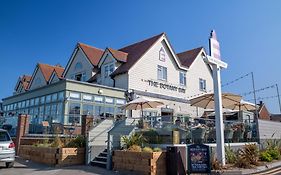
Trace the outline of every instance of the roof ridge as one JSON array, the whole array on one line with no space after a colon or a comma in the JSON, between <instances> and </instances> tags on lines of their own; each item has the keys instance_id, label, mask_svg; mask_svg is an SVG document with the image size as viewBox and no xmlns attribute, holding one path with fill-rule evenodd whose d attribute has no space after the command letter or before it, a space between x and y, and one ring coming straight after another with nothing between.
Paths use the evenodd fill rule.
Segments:
<instances>
[{"instance_id":1,"label":"roof ridge","mask_svg":"<svg viewBox=\"0 0 281 175\"><path fill-rule=\"evenodd\" d=\"M89 47L103 51L105 50L98 48L94 46L91 46L91 45L79 42L77 43L80 45L85 45L83 46Z\"/></svg>"},{"instance_id":2,"label":"roof ridge","mask_svg":"<svg viewBox=\"0 0 281 175\"><path fill-rule=\"evenodd\" d=\"M128 47L139 44L139 43L146 42L146 41L151 39L154 38L161 37L159 36L165 35L165 32L163 32L161 33L148 38L142 40L134 43L126 46L119 49L117 50L119 51Z\"/></svg>"},{"instance_id":3,"label":"roof ridge","mask_svg":"<svg viewBox=\"0 0 281 175\"><path fill-rule=\"evenodd\" d=\"M200 50L204 48L205 47L202 46L198 47L188 50L177 53L176 52L177 55L183 53L190 51L191 51L195 50L200 49Z\"/></svg>"}]
</instances>

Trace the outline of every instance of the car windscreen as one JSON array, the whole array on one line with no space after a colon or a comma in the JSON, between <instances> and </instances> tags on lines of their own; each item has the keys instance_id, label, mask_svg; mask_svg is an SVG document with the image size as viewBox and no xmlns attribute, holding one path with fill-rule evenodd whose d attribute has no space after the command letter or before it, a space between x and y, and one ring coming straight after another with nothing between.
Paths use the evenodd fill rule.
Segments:
<instances>
[{"instance_id":1,"label":"car windscreen","mask_svg":"<svg viewBox=\"0 0 281 175\"><path fill-rule=\"evenodd\" d=\"M0 131L0 142L3 141L10 141L11 140L10 137L7 132L3 131Z\"/></svg>"}]
</instances>

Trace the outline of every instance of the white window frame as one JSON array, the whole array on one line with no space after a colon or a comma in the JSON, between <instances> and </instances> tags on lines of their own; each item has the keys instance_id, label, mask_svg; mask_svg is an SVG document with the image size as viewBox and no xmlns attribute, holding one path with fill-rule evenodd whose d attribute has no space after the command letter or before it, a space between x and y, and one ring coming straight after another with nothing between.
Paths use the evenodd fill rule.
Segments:
<instances>
[{"instance_id":1,"label":"white window frame","mask_svg":"<svg viewBox=\"0 0 281 175\"><path fill-rule=\"evenodd\" d=\"M158 65L157 66L157 78L158 80L167 81L167 67L162 66Z\"/></svg>"},{"instance_id":2,"label":"white window frame","mask_svg":"<svg viewBox=\"0 0 281 175\"><path fill-rule=\"evenodd\" d=\"M199 90L202 91L206 92L206 80L202 78L199 78Z\"/></svg>"},{"instance_id":3,"label":"white window frame","mask_svg":"<svg viewBox=\"0 0 281 175\"><path fill-rule=\"evenodd\" d=\"M108 77L109 73L109 65L105 65L104 70L105 75L103 76Z\"/></svg>"},{"instance_id":4,"label":"white window frame","mask_svg":"<svg viewBox=\"0 0 281 175\"><path fill-rule=\"evenodd\" d=\"M166 58L166 54L163 48L162 46L159 52L159 60L165 62Z\"/></svg>"},{"instance_id":5,"label":"white window frame","mask_svg":"<svg viewBox=\"0 0 281 175\"><path fill-rule=\"evenodd\" d=\"M186 73L184 72L179 72L179 81L181 86L186 86ZM182 78L183 75L183 79ZM183 80L183 82L181 81Z\"/></svg>"}]
</instances>

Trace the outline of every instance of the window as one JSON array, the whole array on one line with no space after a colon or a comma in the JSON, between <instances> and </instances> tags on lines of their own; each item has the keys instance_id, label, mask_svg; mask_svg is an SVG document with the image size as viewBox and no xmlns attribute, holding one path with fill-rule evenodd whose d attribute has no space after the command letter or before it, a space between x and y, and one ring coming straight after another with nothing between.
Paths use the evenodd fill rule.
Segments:
<instances>
[{"instance_id":1,"label":"window","mask_svg":"<svg viewBox=\"0 0 281 175\"><path fill-rule=\"evenodd\" d=\"M157 67L157 73L158 71L157 77L158 75L158 80L163 80L167 81L167 68L159 65Z\"/></svg>"},{"instance_id":2,"label":"window","mask_svg":"<svg viewBox=\"0 0 281 175\"><path fill-rule=\"evenodd\" d=\"M34 106L34 99L31 99L30 102L30 106Z\"/></svg>"},{"instance_id":3,"label":"window","mask_svg":"<svg viewBox=\"0 0 281 175\"><path fill-rule=\"evenodd\" d=\"M80 100L80 93L78 93L70 92L70 96L69 94L70 98L70 99L79 100Z\"/></svg>"},{"instance_id":4,"label":"window","mask_svg":"<svg viewBox=\"0 0 281 175\"><path fill-rule=\"evenodd\" d=\"M125 104L125 100L123 99L116 99L116 104L119 105L124 105Z\"/></svg>"},{"instance_id":5,"label":"window","mask_svg":"<svg viewBox=\"0 0 281 175\"><path fill-rule=\"evenodd\" d=\"M93 105L87 104L83 104L83 115L93 115L93 108L94 110Z\"/></svg>"},{"instance_id":6,"label":"window","mask_svg":"<svg viewBox=\"0 0 281 175\"><path fill-rule=\"evenodd\" d=\"M84 94L83 97L83 101L92 101L92 99L93 99L91 95L88 95Z\"/></svg>"},{"instance_id":7,"label":"window","mask_svg":"<svg viewBox=\"0 0 281 175\"><path fill-rule=\"evenodd\" d=\"M58 99L60 100L64 100L64 92L59 92L58 95Z\"/></svg>"},{"instance_id":8,"label":"window","mask_svg":"<svg viewBox=\"0 0 281 175\"><path fill-rule=\"evenodd\" d=\"M55 94L52 94L52 102L57 101L57 96L58 98L57 93L53 93Z\"/></svg>"},{"instance_id":9,"label":"window","mask_svg":"<svg viewBox=\"0 0 281 175\"><path fill-rule=\"evenodd\" d=\"M105 107L105 112L104 113L106 118L110 117L113 118L114 116L114 108L112 107Z\"/></svg>"},{"instance_id":10,"label":"window","mask_svg":"<svg viewBox=\"0 0 281 175\"><path fill-rule=\"evenodd\" d=\"M180 81L180 85L186 86L186 73L182 72L180 72L180 77L179 75Z\"/></svg>"},{"instance_id":11,"label":"window","mask_svg":"<svg viewBox=\"0 0 281 175\"><path fill-rule=\"evenodd\" d=\"M26 107L29 107L29 100L26 100Z\"/></svg>"},{"instance_id":12,"label":"window","mask_svg":"<svg viewBox=\"0 0 281 175\"><path fill-rule=\"evenodd\" d=\"M69 121L67 122L72 123L80 123L80 103L71 103L69 109Z\"/></svg>"},{"instance_id":13,"label":"window","mask_svg":"<svg viewBox=\"0 0 281 175\"><path fill-rule=\"evenodd\" d=\"M109 66L107 64L105 67L105 77L108 77L109 73Z\"/></svg>"},{"instance_id":14,"label":"window","mask_svg":"<svg viewBox=\"0 0 281 175\"><path fill-rule=\"evenodd\" d=\"M41 104L44 104L45 102L45 96L42 96L40 99Z\"/></svg>"},{"instance_id":15,"label":"window","mask_svg":"<svg viewBox=\"0 0 281 175\"><path fill-rule=\"evenodd\" d=\"M206 80L200 78L199 81L199 90L204 91L206 91Z\"/></svg>"},{"instance_id":16,"label":"window","mask_svg":"<svg viewBox=\"0 0 281 175\"><path fill-rule=\"evenodd\" d=\"M47 95L46 98L46 103L50 103L51 101L51 95Z\"/></svg>"},{"instance_id":17,"label":"window","mask_svg":"<svg viewBox=\"0 0 281 175\"><path fill-rule=\"evenodd\" d=\"M94 98L95 102L102 103L103 103L103 97L101 96L95 96Z\"/></svg>"},{"instance_id":18,"label":"window","mask_svg":"<svg viewBox=\"0 0 281 175\"><path fill-rule=\"evenodd\" d=\"M113 104L113 98L106 97L105 100L106 103L109 104Z\"/></svg>"},{"instance_id":19,"label":"window","mask_svg":"<svg viewBox=\"0 0 281 175\"><path fill-rule=\"evenodd\" d=\"M96 117L103 117L103 107L101 106L95 106L95 110L94 113Z\"/></svg>"},{"instance_id":20,"label":"window","mask_svg":"<svg viewBox=\"0 0 281 175\"><path fill-rule=\"evenodd\" d=\"M81 62L77 62L74 69L77 70L79 70L83 68L82 63Z\"/></svg>"},{"instance_id":21,"label":"window","mask_svg":"<svg viewBox=\"0 0 281 175\"><path fill-rule=\"evenodd\" d=\"M159 52L159 60L165 62L165 56L166 56L165 52L163 48L161 48Z\"/></svg>"},{"instance_id":22,"label":"window","mask_svg":"<svg viewBox=\"0 0 281 175\"><path fill-rule=\"evenodd\" d=\"M35 105L39 105L39 98L35 98Z\"/></svg>"},{"instance_id":23,"label":"window","mask_svg":"<svg viewBox=\"0 0 281 175\"><path fill-rule=\"evenodd\" d=\"M112 63L109 67L109 76L114 70L114 65Z\"/></svg>"},{"instance_id":24,"label":"window","mask_svg":"<svg viewBox=\"0 0 281 175\"><path fill-rule=\"evenodd\" d=\"M109 76L114 70L114 64L109 64L111 65L106 65L105 68L105 77L109 77Z\"/></svg>"},{"instance_id":25,"label":"window","mask_svg":"<svg viewBox=\"0 0 281 175\"><path fill-rule=\"evenodd\" d=\"M58 103L57 108L57 122L59 123L63 123L64 119L63 112L63 103Z\"/></svg>"}]
</instances>

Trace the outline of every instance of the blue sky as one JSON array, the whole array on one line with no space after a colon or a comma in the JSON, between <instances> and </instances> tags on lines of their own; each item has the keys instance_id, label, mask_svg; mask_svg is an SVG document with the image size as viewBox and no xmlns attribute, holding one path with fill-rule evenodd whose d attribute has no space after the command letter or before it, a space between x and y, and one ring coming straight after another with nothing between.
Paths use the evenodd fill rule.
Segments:
<instances>
[{"instance_id":1,"label":"blue sky","mask_svg":"<svg viewBox=\"0 0 281 175\"><path fill-rule=\"evenodd\" d=\"M221 53L223 60L229 64L228 69L222 71L222 81L226 83L250 72L254 72L256 89L272 85L277 83L281 87L280 73L281 23L281 1L276 0L266 1L251 0L221 1L215 1L211 4L207 1L176 1L148 1L132 1L128 0L120 1L74 1L69 0L51 1L36 1L28 0L24 1L2 0L0 6L0 72L2 76L0 80L0 99L11 95L18 77L22 74L32 74L36 63L60 64L65 66L75 46L78 41L102 48L108 47L118 48L162 32L166 32L176 52L180 52L200 46L207 48L209 34L212 29L216 30L221 46ZM238 94L252 91L251 78L248 76L228 86L224 87L224 91L233 92ZM279 113L279 107L277 98L263 99L272 113ZM258 93L257 97L276 96L276 88L269 88ZM253 99L253 95L247 95L243 99Z\"/></svg>"}]
</instances>

